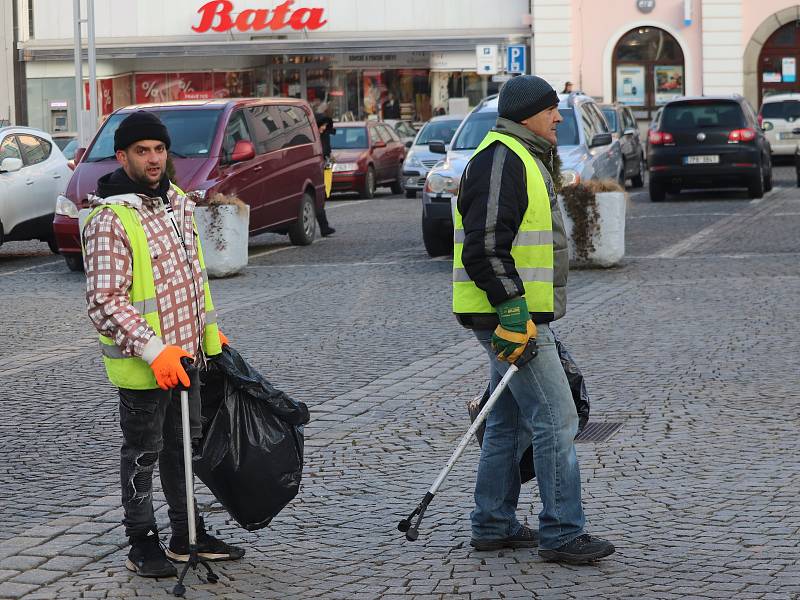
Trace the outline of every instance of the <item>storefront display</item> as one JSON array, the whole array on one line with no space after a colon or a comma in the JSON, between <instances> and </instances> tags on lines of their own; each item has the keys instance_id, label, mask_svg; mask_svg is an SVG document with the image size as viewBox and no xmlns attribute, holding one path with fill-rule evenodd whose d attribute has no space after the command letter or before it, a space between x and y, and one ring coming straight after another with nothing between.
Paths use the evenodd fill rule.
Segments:
<instances>
[{"instance_id":1,"label":"storefront display","mask_svg":"<svg viewBox=\"0 0 800 600\"><path fill-rule=\"evenodd\" d=\"M653 66L654 78L655 100L656 105L662 105L684 94L683 73L683 66Z\"/></svg>"},{"instance_id":2,"label":"storefront display","mask_svg":"<svg viewBox=\"0 0 800 600\"><path fill-rule=\"evenodd\" d=\"M618 102L629 105L636 106L641 106L645 104L645 67L637 65L632 66L626 65L619 65L616 69L616 98Z\"/></svg>"}]
</instances>

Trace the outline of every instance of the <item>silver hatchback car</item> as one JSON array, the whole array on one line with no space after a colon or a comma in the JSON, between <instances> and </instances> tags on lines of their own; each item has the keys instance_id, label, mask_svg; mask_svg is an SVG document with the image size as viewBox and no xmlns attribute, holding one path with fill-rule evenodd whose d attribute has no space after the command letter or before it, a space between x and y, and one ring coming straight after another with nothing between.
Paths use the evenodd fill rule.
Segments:
<instances>
[{"instance_id":1,"label":"silver hatchback car","mask_svg":"<svg viewBox=\"0 0 800 600\"><path fill-rule=\"evenodd\" d=\"M447 150L454 134L463 120L464 116L443 115L435 117L428 121L417 134L406 156L403 166L403 181L406 197L411 198L416 197L416 193L423 190L426 177L429 170L442 160L443 156L430 150L429 146L431 142L441 142Z\"/></svg>"},{"instance_id":2,"label":"silver hatchback car","mask_svg":"<svg viewBox=\"0 0 800 600\"><path fill-rule=\"evenodd\" d=\"M497 95L484 99L463 121L454 135L449 150L439 147L443 154L442 161L431 170L426 178L422 196L422 228L424 245L430 257L451 254L453 246L453 227L451 209L451 199L457 194L462 173L475 150L497 119ZM562 162L561 169L564 186L591 179L612 179L624 184L625 176L621 148L618 140L613 139L605 119L592 98L578 93L559 96L559 110L564 120L557 126L558 152ZM431 144L432 150L437 145Z\"/></svg>"}]
</instances>

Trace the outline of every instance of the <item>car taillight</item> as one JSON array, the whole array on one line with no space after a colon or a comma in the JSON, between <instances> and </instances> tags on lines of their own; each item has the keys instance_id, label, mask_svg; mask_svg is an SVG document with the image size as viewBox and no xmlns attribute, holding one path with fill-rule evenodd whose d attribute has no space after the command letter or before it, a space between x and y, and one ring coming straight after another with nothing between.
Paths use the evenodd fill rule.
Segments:
<instances>
[{"instance_id":1,"label":"car taillight","mask_svg":"<svg viewBox=\"0 0 800 600\"><path fill-rule=\"evenodd\" d=\"M654 145L669 144L674 144L674 139L671 133L655 131L651 131L649 135L649 142Z\"/></svg>"},{"instance_id":2,"label":"car taillight","mask_svg":"<svg viewBox=\"0 0 800 600\"><path fill-rule=\"evenodd\" d=\"M728 139L729 143L748 142L752 141L756 138L756 133L753 129L747 128L737 129L730 132Z\"/></svg>"}]
</instances>

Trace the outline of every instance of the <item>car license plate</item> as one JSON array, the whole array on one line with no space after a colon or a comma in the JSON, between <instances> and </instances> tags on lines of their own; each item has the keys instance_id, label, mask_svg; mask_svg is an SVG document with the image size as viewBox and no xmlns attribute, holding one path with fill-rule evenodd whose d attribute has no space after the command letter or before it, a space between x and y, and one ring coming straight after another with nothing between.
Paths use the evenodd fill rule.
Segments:
<instances>
[{"instance_id":1,"label":"car license plate","mask_svg":"<svg viewBox=\"0 0 800 600\"><path fill-rule=\"evenodd\" d=\"M695 155L693 156L688 156L684 157L684 164L719 164L719 155Z\"/></svg>"},{"instance_id":2,"label":"car license plate","mask_svg":"<svg viewBox=\"0 0 800 600\"><path fill-rule=\"evenodd\" d=\"M795 133L791 132L787 132L783 133L779 133L779 139L783 140L787 140L800 139L800 134Z\"/></svg>"}]
</instances>

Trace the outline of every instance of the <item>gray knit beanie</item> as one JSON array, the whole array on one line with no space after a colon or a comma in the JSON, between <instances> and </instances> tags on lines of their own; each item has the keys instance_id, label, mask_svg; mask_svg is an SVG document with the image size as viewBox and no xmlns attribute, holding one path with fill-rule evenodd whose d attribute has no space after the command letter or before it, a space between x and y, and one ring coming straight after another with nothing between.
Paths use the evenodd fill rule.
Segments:
<instances>
[{"instance_id":1,"label":"gray knit beanie","mask_svg":"<svg viewBox=\"0 0 800 600\"><path fill-rule=\"evenodd\" d=\"M549 83L540 77L533 75L520 75L506 82L500 90L498 102L498 116L516 122L520 122L546 109L557 105L559 100L555 91Z\"/></svg>"}]
</instances>

